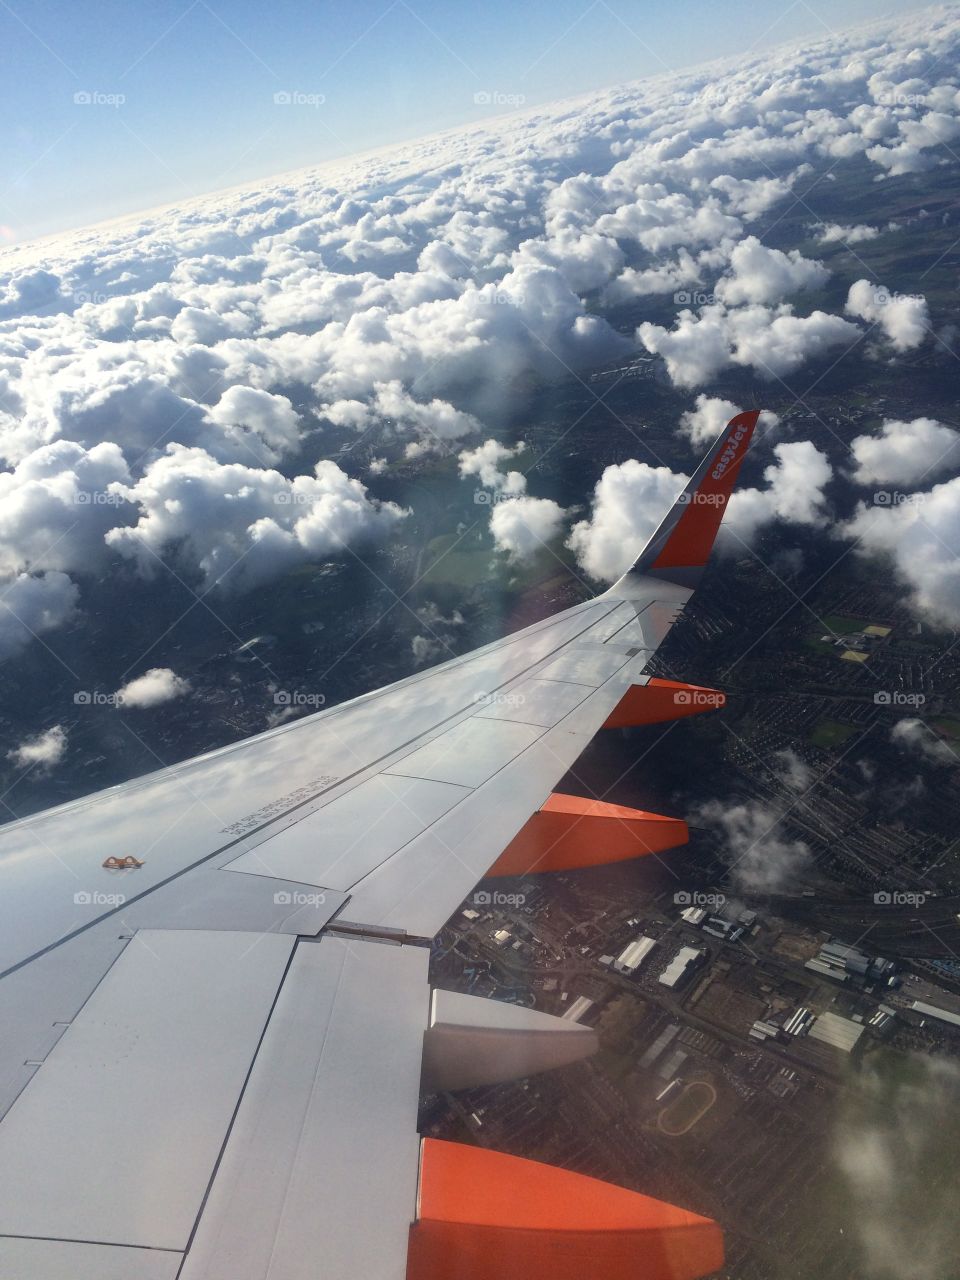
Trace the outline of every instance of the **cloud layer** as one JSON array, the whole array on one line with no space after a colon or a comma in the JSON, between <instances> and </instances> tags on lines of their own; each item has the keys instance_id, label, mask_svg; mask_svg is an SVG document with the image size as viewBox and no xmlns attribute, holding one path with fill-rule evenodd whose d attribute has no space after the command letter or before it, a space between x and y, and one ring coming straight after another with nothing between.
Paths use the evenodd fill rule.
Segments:
<instances>
[{"instance_id":1,"label":"cloud layer","mask_svg":"<svg viewBox=\"0 0 960 1280\"><path fill-rule=\"evenodd\" d=\"M960 20L945 10L612 91L394 149L381 157L347 160L106 226L4 251L0 259L0 506L0 654L65 621L82 601L83 577L120 555L148 574L160 558L175 557L202 582L250 586L306 558L339 554L390 534L403 513L375 492L385 462L367 462L368 493L337 449L345 433L369 441L380 458L415 460L426 454L476 450L493 421L517 413L530 387L643 353L652 355L677 389L701 389L730 369L767 381L787 377L810 360L838 358L869 333L893 359L931 340L927 302L862 277L829 309L835 271L813 253L882 237L890 228L824 222L803 250L764 243L759 220L789 211L824 167L860 166L877 182L945 164L960 131L957 87L950 75L960 43ZM589 520L575 527L571 544L592 574L609 576L617 535L635 544L650 524L647 514L617 510L616 492L632 485L648 515L675 482L631 468L605 481ZM559 529L559 507L531 496L505 473L496 488L514 486L520 505L490 511L496 544L516 556ZM709 410L699 406L684 423L697 444L707 431Z\"/></svg>"}]
</instances>

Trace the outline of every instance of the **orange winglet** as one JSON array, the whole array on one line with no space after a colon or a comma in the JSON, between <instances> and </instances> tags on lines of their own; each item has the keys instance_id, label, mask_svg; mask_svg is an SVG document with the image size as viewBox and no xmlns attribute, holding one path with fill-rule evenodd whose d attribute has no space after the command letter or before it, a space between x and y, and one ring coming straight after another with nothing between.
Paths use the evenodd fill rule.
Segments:
<instances>
[{"instance_id":1,"label":"orange winglet","mask_svg":"<svg viewBox=\"0 0 960 1280\"><path fill-rule=\"evenodd\" d=\"M761 411L748 411L735 416L727 425L726 434L719 445L712 465L695 491L687 495L686 507L650 566L653 571L681 567L701 566L706 564Z\"/></svg>"},{"instance_id":2,"label":"orange winglet","mask_svg":"<svg viewBox=\"0 0 960 1280\"><path fill-rule=\"evenodd\" d=\"M720 691L685 683L651 677L647 685L631 685L604 724L602 728L620 728L659 723L722 708L726 702L726 695Z\"/></svg>"},{"instance_id":3,"label":"orange winglet","mask_svg":"<svg viewBox=\"0 0 960 1280\"><path fill-rule=\"evenodd\" d=\"M488 876L522 875L530 872L557 871L607 864L656 853L688 842L689 832L684 821L627 807L554 792L538 812L530 818L489 870Z\"/></svg>"},{"instance_id":4,"label":"orange winglet","mask_svg":"<svg viewBox=\"0 0 960 1280\"><path fill-rule=\"evenodd\" d=\"M583 1280L694 1280L718 1270L724 1262L722 1232L712 1220L625 1188L547 1165L462 1144L426 1138L422 1140L418 1216L410 1232L406 1280Z\"/></svg>"}]
</instances>

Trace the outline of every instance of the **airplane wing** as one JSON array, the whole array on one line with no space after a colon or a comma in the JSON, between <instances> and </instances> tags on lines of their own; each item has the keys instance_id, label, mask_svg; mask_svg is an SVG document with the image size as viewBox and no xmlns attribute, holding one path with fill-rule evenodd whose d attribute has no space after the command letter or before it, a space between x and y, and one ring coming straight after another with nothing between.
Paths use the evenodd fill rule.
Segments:
<instances>
[{"instance_id":1,"label":"airplane wing","mask_svg":"<svg viewBox=\"0 0 960 1280\"><path fill-rule=\"evenodd\" d=\"M417 1121L419 1092L475 1087L578 1060L596 1049L595 1033L573 1022L481 998L429 991L429 943L481 877L577 867L671 848L687 838L682 821L552 792L601 727L664 721L720 705L723 695L646 675L649 661L693 593L759 414L733 418L631 570L608 591L502 640L343 705L0 829L0 1274L22 1280L346 1280L636 1277L670 1280L707 1274L722 1264L720 1230L698 1215L592 1179L465 1145L419 1139Z\"/></svg>"}]
</instances>

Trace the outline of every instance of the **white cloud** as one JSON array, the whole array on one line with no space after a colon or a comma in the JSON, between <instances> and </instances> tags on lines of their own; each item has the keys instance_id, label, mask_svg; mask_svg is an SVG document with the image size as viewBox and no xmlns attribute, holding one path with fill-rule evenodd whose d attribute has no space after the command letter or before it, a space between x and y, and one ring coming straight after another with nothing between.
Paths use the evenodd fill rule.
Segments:
<instances>
[{"instance_id":1,"label":"white cloud","mask_svg":"<svg viewBox=\"0 0 960 1280\"><path fill-rule=\"evenodd\" d=\"M922 296L897 294L882 286L877 286L864 278L851 285L845 308L846 312L880 326L897 351L913 350L924 341L930 324L926 300Z\"/></svg>"},{"instance_id":2,"label":"white cloud","mask_svg":"<svg viewBox=\"0 0 960 1280\"><path fill-rule=\"evenodd\" d=\"M933 486L931 491L910 495L910 500L870 506L862 503L840 532L857 540L857 550L862 553L881 554L889 557L899 577L912 592L914 606L935 622L954 625L960 622L960 561L955 550L960 544L960 476Z\"/></svg>"},{"instance_id":3,"label":"white cloud","mask_svg":"<svg viewBox=\"0 0 960 1280\"><path fill-rule=\"evenodd\" d=\"M835 223L820 224L818 231L818 242L822 244L839 243L851 245L877 238L880 234L880 229L866 224L859 224L848 226Z\"/></svg>"},{"instance_id":4,"label":"white cloud","mask_svg":"<svg viewBox=\"0 0 960 1280\"><path fill-rule=\"evenodd\" d=\"M946 470L956 470L959 460L960 433L930 418L922 417L909 421L885 419L879 436L857 436L850 445L855 461L854 480L860 484L889 484L909 486L934 477Z\"/></svg>"},{"instance_id":5,"label":"white cloud","mask_svg":"<svg viewBox=\"0 0 960 1280\"><path fill-rule=\"evenodd\" d=\"M459 470L462 477L476 476L482 485L500 494L519 495L526 491L526 477L519 471L503 472L499 465L519 455L526 448L523 441L512 447L506 446L491 437L472 451L464 451L459 454Z\"/></svg>"},{"instance_id":6,"label":"white cloud","mask_svg":"<svg viewBox=\"0 0 960 1280\"><path fill-rule=\"evenodd\" d=\"M110 530L106 542L121 554L137 561L142 571L149 574L160 556L170 549L204 576L205 583L247 588L305 559L340 555L345 548L381 540L405 513L395 504L372 500L359 480L350 478L332 461L319 461L312 476L300 475L289 480L276 471L220 463L203 450L171 444L165 456L150 465L141 479L131 486L115 486L116 490L140 508L140 518L135 526Z\"/></svg>"},{"instance_id":7,"label":"white cloud","mask_svg":"<svg viewBox=\"0 0 960 1280\"><path fill-rule=\"evenodd\" d=\"M795 316L789 303L773 308L756 305L731 310L719 303L703 306L697 314L690 310L682 310L672 331L645 321L637 328L637 337L647 351L663 356L672 381L678 386L693 388L705 384L726 368L736 365L752 368L764 378L782 377L797 369L809 359L822 355L841 345L852 346L860 334L858 328L839 317L818 310L805 317Z\"/></svg>"},{"instance_id":8,"label":"white cloud","mask_svg":"<svg viewBox=\"0 0 960 1280\"><path fill-rule=\"evenodd\" d=\"M25 570L100 570L105 556L104 534L121 521L124 502L111 486L131 480L121 449L115 443L105 442L88 449L71 441L61 440L38 449L21 460L13 470L0 473L0 574L7 576Z\"/></svg>"},{"instance_id":9,"label":"white cloud","mask_svg":"<svg viewBox=\"0 0 960 1280\"><path fill-rule=\"evenodd\" d=\"M796 887L812 864L810 850L806 844L785 834L782 828L783 813L758 801L750 801L729 805L719 800L712 800L700 806L695 812L693 821L714 828L722 843L722 855L728 863L732 883L743 892L779 892Z\"/></svg>"},{"instance_id":10,"label":"white cloud","mask_svg":"<svg viewBox=\"0 0 960 1280\"><path fill-rule=\"evenodd\" d=\"M567 541L582 568L594 577L612 583L634 562L690 477L632 459L606 468L596 487L590 517L575 524ZM824 488L833 475L827 458L810 442L779 443L774 448L775 461L764 470L765 487L734 491L720 533L721 544L737 548L752 542L759 528L777 519L794 524L813 525L824 518ZM738 411L730 402L719 402L697 408L704 417L718 415L726 423L729 410Z\"/></svg>"},{"instance_id":11,"label":"white cloud","mask_svg":"<svg viewBox=\"0 0 960 1280\"><path fill-rule=\"evenodd\" d=\"M903 718L892 727L890 735L892 741L898 745L932 763L943 765L958 765L960 758L934 731L918 718Z\"/></svg>"},{"instance_id":12,"label":"white cloud","mask_svg":"<svg viewBox=\"0 0 960 1280\"><path fill-rule=\"evenodd\" d=\"M27 769L42 773L49 773L62 758L66 750L67 734L62 725L56 725L36 737L26 739L7 753L7 759L11 760L18 769Z\"/></svg>"},{"instance_id":13,"label":"white cloud","mask_svg":"<svg viewBox=\"0 0 960 1280\"><path fill-rule=\"evenodd\" d=\"M810 172L810 166L804 165L786 177L737 178L727 174L716 177L709 184L712 189L720 191L726 196L728 209L749 221L753 220L777 204L789 194L798 179Z\"/></svg>"},{"instance_id":14,"label":"white cloud","mask_svg":"<svg viewBox=\"0 0 960 1280\"><path fill-rule=\"evenodd\" d=\"M802 759L794 749L787 748L774 753L774 767L780 779L786 787L795 792L804 792L808 790L814 781L814 769Z\"/></svg>"},{"instance_id":15,"label":"white cloud","mask_svg":"<svg viewBox=\"0 0 960 1280\"><path fill-rule=\"evenodd\" d=\"M632 564L682 490L689 477L672 472L669 468L629 459L623 463L607 467L596 485L590 517L575 524L566 545L575 552L579 564L594 578L613 582Z\"/></svg>"},{"instance_id":16,"label":"white cloud","mask_svg":"<svg viewBox=\"0 0 960 1280\"><path fill-rule=\"evenodd\" d=\"M267 461L275 462L286 453L294 451L299 443L299 417L288 398L248 386L234 385L225 391L216 405L209 410L209 419L226 428L246 428L260 437L267 447Z\"/></svg>"},{"instance_id":17,"label":"white cloud","mask_svg":"<svg viewBox=\"0 0 960 1280\"><path fill-rule=\"evenodd\" d=\"M785 207L810 173L856 177L853 164L879 178L945 163L960 129L955 76L960 20L948 10L901 18L811 43L623 86L436 138L189 201L173 208L5 250L0 268L0 455L13 470L0 478L0 572L7 580L28 571L52 607L45 618L67 617L71 583L39 574L102 572L105 546L136 557L138 546L179 552L211 582L240 555L237 583L256 583L311 554L333 554L344 539L382 537L400 515L358 491L339 468L319 476L283 476L311 448L311 463L337 429L369 430L377 457L461 449L491 434L485 423L517 421L545 383L635 353L636 342L613 329L602 308L627 304L643 348L662 357L676 386L701 388L729 369L777 379L856 343L862 326L821 310L803 316L781 300L824 283L825 268L789 247L769 248L747 232L756 219ZM879 297L865 280L852 289L846 314L879 324L898 351L918 346L930 324L923 300ZM715 301L662 324L663 294L713 288ZM822 243L865 241L877 229L843 221L819 229ZM118 502L80 513L69 494L82 486L117 496ZM707 409L683 424L693 438L706 429ZM606 571L613 556L598 549L587 556ZM280 494L301 494L283 512ZM518 479L493 484L523 493Z\"/></svg>"},{"instance_id":18,"label":"white cloud","mask_svg":"<svg viewBox=\"0 0 960 1280\"><path fill-rule=\"evenodd\" d=\"M522 496L502 501L493 506L490 516L490 528L494 538L496 549L506 553L518 560L528 559L558 536L563 523L564 509L551 499Z\"/></svg>"},{"instance_id":19,"label":"white cloud","mask_svg":"<svg viewBox=\"0 0 960 1280\"><path fill-rule=\"evenodd\" d=\"M716 286L715 295L728 305L747 303L778 303L785 297L801 290L821 287L831 274L823 264L802 257L797 250L783 251L766 247L753 235L736 245L730 256L731 274L720 278Z\"/></svg>"},{"instance_id":20,"label":"white cloud","mask_svg":"<svg viewBox=\"0 0 960 1280\"><path fill-rule=\"evenodd\" d=\"M714 443L731 419L743 411L740 406L731 401L702 394L696 397L695 408L684 412L680 420L680 428L697 447ZM758 430L761 436L765 435L779 424L779 417L771 411L763 410L758 421Z\"/></svg>"},{"instance_id":21,"label":"white cloud","mask_svg":"<svg viewBox=\"0 0 960 1280\"><path fill-rule=\"evenodd\" d=\"M728 542L735 547L752 543L758 529L776 519L795 525L816 525L824 522L826 501L824 490L834 474L826 455L809 441L778 443L773 449L775 461L764 470L765 488L736 489L732 495L720 533L721 543Z\"/></svg>"},{"instance_id":22,"label":"white cloud","mask_svg":"<svg viewBox=\"0 0 960 1280\"><path fill-rule=\"evenodd\" d=\"M178 676L170 668L153 668L123 685L115 694L116 704L125 708L150 708L183 696L190 691L189 681Z\"/></svg>"}]
</instances>

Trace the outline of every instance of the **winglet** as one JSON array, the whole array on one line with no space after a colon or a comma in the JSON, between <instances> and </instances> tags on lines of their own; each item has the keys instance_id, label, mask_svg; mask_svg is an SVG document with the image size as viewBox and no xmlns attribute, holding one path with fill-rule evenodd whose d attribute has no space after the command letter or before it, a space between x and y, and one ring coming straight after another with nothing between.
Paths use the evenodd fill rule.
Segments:
<instances>
[{"instance_id":1,"label":"winglet","mask_svg":"<svg viewBox=\"0 0 960 1280\"><path fill-rule=\"evenodd\" d=\"M761 411L742 412L730 420L717 442L707 455L634 564L611 590L614 595L638 576L652 577L689 588L696 586L711 552L721 521Z\"/></svg>"}]
</instances>

